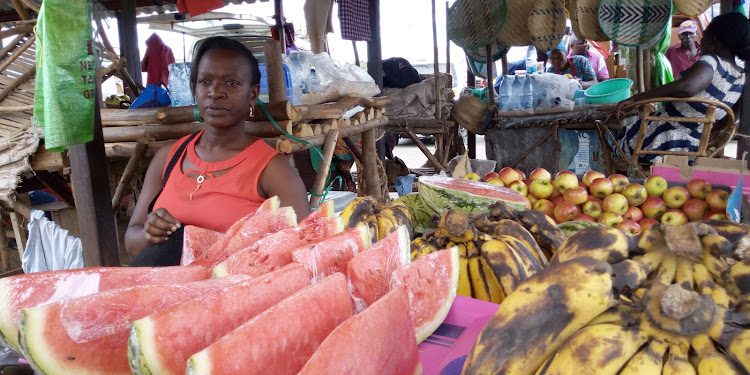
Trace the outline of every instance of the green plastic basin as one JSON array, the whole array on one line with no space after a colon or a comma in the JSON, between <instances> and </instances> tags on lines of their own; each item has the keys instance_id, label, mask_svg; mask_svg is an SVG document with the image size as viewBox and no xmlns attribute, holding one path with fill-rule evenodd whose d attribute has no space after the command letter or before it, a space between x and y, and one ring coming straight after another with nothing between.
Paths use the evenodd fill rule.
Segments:
<instances>
[{"instance_id":1,"label":"green plastic basin","mask_svg":"<svg viewBox=\"0 0 750 375\"><path fill-rule=\"evenodd\" d=\"M630 97L630 92L633 82L631 79L625 78L615 78L598 83L585 90L585 96L590 104L613 103L624 100Z\"/></svg>"}]
</instances>

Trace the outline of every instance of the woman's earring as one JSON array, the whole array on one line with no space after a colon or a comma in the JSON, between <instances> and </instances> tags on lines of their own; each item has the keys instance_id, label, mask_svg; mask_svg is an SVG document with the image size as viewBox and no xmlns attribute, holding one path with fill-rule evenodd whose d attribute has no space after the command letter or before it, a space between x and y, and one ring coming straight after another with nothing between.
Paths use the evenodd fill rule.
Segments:
<instances>
[{"instance_id":1,"label":"woman's earring","mask_svg":"<svg viewBox=\"0 0 750 375\"><path fill-rule=\"evenodd\" d=\"M249 117L254 117L254 105L249 108Z\"/></svg>"}]
</instances>

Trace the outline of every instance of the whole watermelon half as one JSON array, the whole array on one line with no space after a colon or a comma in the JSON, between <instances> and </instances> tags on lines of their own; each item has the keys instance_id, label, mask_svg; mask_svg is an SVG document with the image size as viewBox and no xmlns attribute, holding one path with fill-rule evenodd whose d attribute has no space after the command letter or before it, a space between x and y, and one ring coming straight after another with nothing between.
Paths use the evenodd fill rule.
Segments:
<instances>
[{"instance_id":1,"label":"whole watermelon half","mask_svg":"<svg viewBox=\"0 0 750 375\"><path fill-rule=\"evenodd\" d=\"M522 195L511 189L477 181L439 176L425 176L418 179L418 187L420 195L425 204L441 215L447 211L454 210L468 213L481 212L486 212L491 204L500 201L517 210L526 210L526 205Z\"/></svg>"}]
</instances>

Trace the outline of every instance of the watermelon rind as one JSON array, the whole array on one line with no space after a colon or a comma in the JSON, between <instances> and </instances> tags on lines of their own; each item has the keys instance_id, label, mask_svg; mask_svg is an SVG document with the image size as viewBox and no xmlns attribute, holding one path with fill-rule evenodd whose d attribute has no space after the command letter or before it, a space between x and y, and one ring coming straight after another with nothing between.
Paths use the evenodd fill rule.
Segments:
<instances>
[{"instance_id":1,"label":"watermelon rind","mask_svg":"<svg viewBox=\"0 0 750 375\"><path fill-rule=\"evenodd\" d=\"M604 227L605 225L597 222L587 221L571 221L567 222L561 223L557 225L560 230L564 233L566 237L568 237L578 231L585 228L595 226L599 226Z\"/></svg>"},{"instance_id":2,"label":"watermelon rind","mask_svg":"<svg viewBox=\"0 0 750 375\"><path fill-rule=\"evenodd\" d=\"M460 258L458 246L454 246L447 250L451 252L450 261L450 274L452 287L445 301L435 313L432 320L424 324L420 327L415 327L415 331L417 338L417 343L421 343L435 331L443 322L447 316L451 308L457 292L460 268Z\"/></svg>"},{"instance_id":3,"label":"watermelon rind","mask_svg":"<svg viewBox=\"0 0 750 375\"><path fill-rule=\"evenodd\" d=\"M229 276L227 268L226 263L223 262L212 268L212 273L213 277L218 278Z\"/></svg>"},{"instance_id":4,"label":"watermelon rind","mask_svg":"<svg viewBox=\"0 0 750 375\"><path fill-rule=\"evenodd\" d=\"M19 325L19 343L20 349L24 357L29 363L33 369L43 374L51 375L58 373L53 370L61 367L56 364L48 361L56 357L55 353L51 353L44 350L48 346L42 344L45 340L44 336L45 326L45 318L44 309L37 309L25 309L21 310L22 321Z\"/></svg>"},{"instance_id":5,"label":"watermelon rind","mask_svg":"<svg viewBox=\"0 0 750 375\"><path fill-rule=\"evenodd\" d=\"M10 290L11 290L9 278L2 278L0 281L0 343L2 346L9 347L14 350L20 351L17 337L6 336L6 332L16 332L16 328L12 323L12 312L10 308L11 305L9 300Z\"/></svg>"},{"instance_id":6,"label":"watermelon rind","mask_svg":"<svg viewBox=\"0 0 750 375\"><path fill-rule=\"evenodd\" d=\"M204 351L200 352L195 354L188 359L188 363L186 371L186 375L211 375L211 363L208 352Z\"/></svg>"},{"instance_id":7,"label":"watermelon rind","mask_svg":"<svg viewBox=\"0 0 750 375\"><path fill-rule=\"evenodd\" d=\"M153 375L166 373L165 369L160 368L159 365L161 362L154 358L150 358L149 355L156 352L152 345L154 343L147 340L139 340L139 337L153 337L153 325L151 321L147 319L141 319L133 322L130 332L128 350L128 356L131 372L135 375Z\"/></svg>"},{"instance_id":8,"label":"watermelon rind","mask_svg":"<svg viewBox=\"0 0 750 375\"><path fill-rule=\"evenodd\" d=\"M514 190L481 182L438 176L425 176L418 179L418 188L420 196L428 206L441 215L448 211L453 210L469 213L480 212L487 212L491 204L500 201L519 211L526 210L526 204L522 196ZM459 189L463 188L485 191L503 197L476 194ZM451 188L439 186L443 184L453 184Z\"/></svg>"}]
</instances>

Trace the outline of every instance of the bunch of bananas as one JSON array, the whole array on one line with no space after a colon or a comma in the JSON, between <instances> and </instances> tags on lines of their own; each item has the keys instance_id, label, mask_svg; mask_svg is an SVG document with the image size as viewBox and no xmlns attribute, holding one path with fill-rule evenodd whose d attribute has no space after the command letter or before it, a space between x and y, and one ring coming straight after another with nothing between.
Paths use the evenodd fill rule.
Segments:
<instances>
[{"instance_id":1,"label":"bunch of bananas","mask_svg":"<svg viewBox=\"0 0 750 375\"><path fill-rule=\"evenodd\" d=\"M385 237L396 230L400 226L405 226L409 232L410 238L413 234L410 211L407 206L399 202L395 202L387 206L380 203L372 197L365 196L356 198L348 204L342 212L340 216L343 220L347 229L362 225L368 226L371 234L371 238L379 240Z\"/></svg>"},{"instance_id":2,"label":"bunch of bananas","mask_svg":"<svg viewBox=\"0 0 750 375\"><path fill-rule=\"evenodd\" d=\"M561 243L547 267L519 286L514 293L508 295L496 314L480 335L463 368L463 374L602 374L689 374L712 375L748 374L750 370L750 234L750 226L723 221L708 220L675 227L656 225L635 238L609 227L591 227L580 230Z\"/></svg>"},{"instance_id":3,"label":"bunch of bananas","mask_svg":"<svg viewBox=\"0 0 750 375\"><path fill-rule=\"evenodd\" d=\"M507 219L492 220L488 214L469 214L457 211L448 211L440 217L437 227L412 241L411 248L412 261L438 250L458 246L460 254L460 266L458 294L488 301L499 303L522 283L534 274L542 270L548 263L548 257L540 247L532 234L519 222Z\"/></svg>"}]
</instances>

